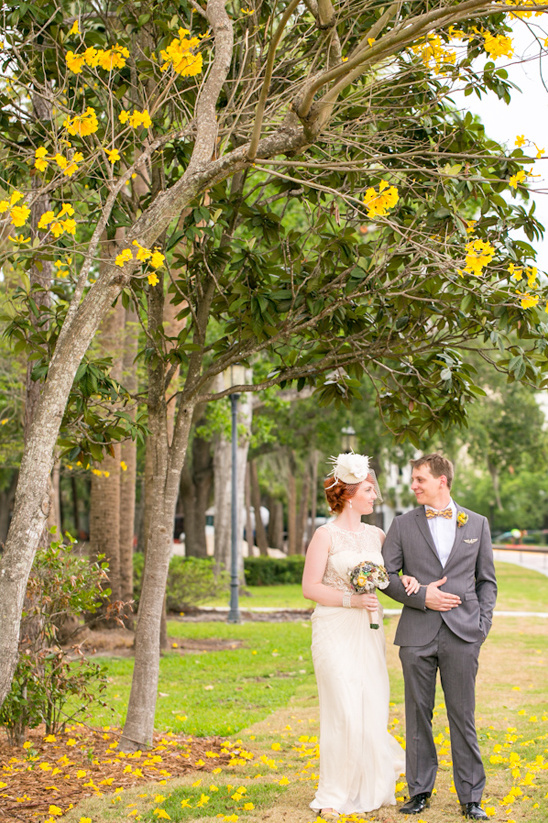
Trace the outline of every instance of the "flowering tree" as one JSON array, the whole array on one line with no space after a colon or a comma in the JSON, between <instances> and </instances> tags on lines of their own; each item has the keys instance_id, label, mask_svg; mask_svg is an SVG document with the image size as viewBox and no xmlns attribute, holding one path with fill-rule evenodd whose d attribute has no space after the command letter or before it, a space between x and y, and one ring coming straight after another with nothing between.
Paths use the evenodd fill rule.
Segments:
<instances>
[{"instance_id":1,"label":"flowering tree","mask_svg":"<svg viewBox=\"0 0 548 823\"><path fill-rule=\"evenodd\" d=\"M135 671L123 745L140 747L151 740L158 672L158 637L179 478L196 405L229 392L213 389L213 379L232 364L268 351L273 370L245 391L295 381L317 385L320 403L350 396L364 373L373 382L383 418L392 431L412 436L462 420L467 403L478 393L465 354L469 339L481 337L485 357L497 346L511 378L540 379L544 363L544 295L536 273L532 246L511 236L517 226L532 240L540 231L532 210L505 200L503 192L526 194L528 157L520 146L508 153L488 138L471 116L456 113L447 98L455 81L480 94L490 90L506 98L510 87L493 60L509 51L508 18L548 7L479 1L381 4L375 0L292 0L283 8L272 2L167 2L151 11L149 3L83 3L76 17L73 4L38 0L30 6L3 5L2 156L0 213L4 216L4 258L21 273L8 328L12 340L29 351L40 392L27 435L12 523L0 565L0 696L6 694L15 662L19 622L26 581L49 504L45 491L60 427L68 427L78 397L87 399L80 409L80 437L71 456L96 461L110 441L136 429L120 412L115 421L92 414L90 402L124 393L88 348L103 318L117 297L135 305L146 331L151 475L154 479L155 503L148 524L147 555L137 629ZM180 330L169 337L163 325L166 299L179 306ZM177 414L170 432L167 392L178 369ZM473 59L486 53L483 69L474 69Z\"/></svg>"}]
</instances>

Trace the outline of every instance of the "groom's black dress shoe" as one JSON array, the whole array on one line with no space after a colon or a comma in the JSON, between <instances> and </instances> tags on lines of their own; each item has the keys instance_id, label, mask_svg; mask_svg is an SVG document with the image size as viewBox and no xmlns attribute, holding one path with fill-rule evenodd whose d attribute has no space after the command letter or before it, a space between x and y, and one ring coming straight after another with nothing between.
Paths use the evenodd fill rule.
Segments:
<instances>
[{"instance_id":1,"label":"groom's black dress shoe","mask_svg":"<svg viewBox=\"0 0 548 823\"><path fill-rule=\"evenodd\" d=\"M464 817L476 820L487 820L488 816L478 803L474 802L469 802L471 803L462 804L461 809Z\"/></svg>"},{"instance_id":2,"label":"groom's black dress shoe","mask_svg":"<svg viewBox=\"0 0 548 823\"><path fill-rule=\"evenodd\" d=\"M420 814L424 809L430 805L429 801L430 793L420 793L414 796L413 796L404 804L398 809L399 812L405 814Z\"/></svg>"}]
</instances>

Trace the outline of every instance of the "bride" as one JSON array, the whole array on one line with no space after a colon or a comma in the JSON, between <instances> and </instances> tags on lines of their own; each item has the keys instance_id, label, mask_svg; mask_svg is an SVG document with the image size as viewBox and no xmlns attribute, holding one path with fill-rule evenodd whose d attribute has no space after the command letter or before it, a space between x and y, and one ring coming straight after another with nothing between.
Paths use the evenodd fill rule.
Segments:
<instances>
[{"instance_id":1,"label":"bride","mask_svg":"<svg viewBox=\"0 0 548 823\"><path fill-rule=\"evenodd\" d=\"M350 585L349 572L363 560L382 565L381 548L385 535L378 527L361 523L361 516L372 513L375 501L380 493L367 456L354 454L342 454L333 459L334 469L324 483L326 497L330 510L338 517L317 530L308 546L303 576L303 595L317 603L312 619L312 653L319 694L320 716L320 777L316 795L310 806L324 817L333 819L345 814L368 812L388 804L395 804L395 781L404 770L404 752L387 730L389 693L382 614L378 631L370 627L370 614L380 608L376 594L356 594ZM414 577L401 577L407 592L415 592L419 586Z\"/></svg>"}]
</instances>

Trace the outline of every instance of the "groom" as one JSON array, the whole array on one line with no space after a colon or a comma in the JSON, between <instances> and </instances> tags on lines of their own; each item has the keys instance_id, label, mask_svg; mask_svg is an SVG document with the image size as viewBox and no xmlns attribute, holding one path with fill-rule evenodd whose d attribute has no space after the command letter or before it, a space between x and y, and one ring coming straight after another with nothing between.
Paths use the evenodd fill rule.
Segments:
<instances>
[{"instance_id":1,"label":"groom","mask_svg":"<svg viewBox=\"0 0 548 823\"><path fill-rule=\"evenodd\" d=\"M432 731L432 716L435 699L436 674L439 668L449 722L455 788L465 817L482 821L488 817L480 805L485 779L475 727L475 682L480 648L490 629L497 589L489 527L485 517L460 507L450 497L454 466L440 454L431 454L412 461L412 488L420 507L395 518L388 532L383 548L384 561L390 578L387 594L404 605L395 636L395 644L399 645L405 686L406 738L406 776L411 799L398 810L405 814L419 814L428 806L437 771L437 757ZM416 577L421 586L416 594L408 596L399 578L399 572Z\"/></svg>"}]
</instances>

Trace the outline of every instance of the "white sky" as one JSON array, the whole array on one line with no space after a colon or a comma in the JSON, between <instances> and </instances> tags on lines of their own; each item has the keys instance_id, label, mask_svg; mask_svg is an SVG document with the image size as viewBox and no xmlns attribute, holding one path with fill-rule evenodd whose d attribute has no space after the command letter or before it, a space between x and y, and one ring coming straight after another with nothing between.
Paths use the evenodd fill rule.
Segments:
<instances>
[{"instance_id":1,"label":"white sky","mask_svg":"<svg viewBox=\"0 0 548 823\"><path fill-rule=\"evenodd\" d=\"M512 150L515 146L515 140L518 135L523 135L540 149L545 149L544 158L535 162L534 169L534 183L537 219L546 227L545 240L530 243L538 250L537 263L540 270L548 271L548 156L548 92L542 81L542 72L548 88L548 58L539 61L540 48L533 32L521 21L514 24L514 55L512 59L501 57L495 61L497 68L506 68L509 75L508 79L519 87L521 91L512 90L512 102L508 105L491 92L483 96L481 100L474 94L466 97L462 94L452 94L453 99L457 105L478 115L484 124L488 135ZM532 18L527 21L543 43L546 36L540 29L539 25L543 18ZM537 153L534 146L524 146L522 151L534 157ZM518 197L515 202L530 206ZM483 58L477 65L482 66L487 60Z\"/></svg>"}]
</instances>

